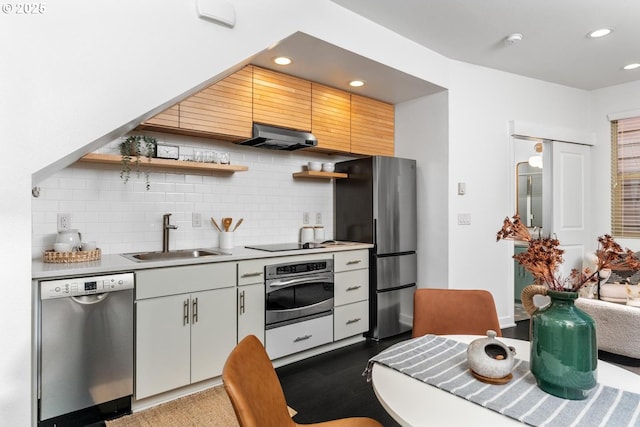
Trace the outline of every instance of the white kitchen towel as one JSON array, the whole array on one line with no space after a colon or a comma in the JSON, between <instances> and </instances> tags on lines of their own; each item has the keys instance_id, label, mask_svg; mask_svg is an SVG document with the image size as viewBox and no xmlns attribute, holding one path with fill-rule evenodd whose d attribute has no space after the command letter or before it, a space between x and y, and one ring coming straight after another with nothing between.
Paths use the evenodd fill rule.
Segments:
<instances>
[{"instance_id":1,"label":"white kitchen towel","mask_svg":"<svg viewBox=\"0 0 640 427\"><path fill-rule=\"evenodd\" d=\"M379 363L431 385L532 426L564 427L569 426L582 427L601 426L618 427L623 426L640 427L640 394L630 392L598 384L586 400L569 400L550 395L537 387L536 381L530 371L528 362L517 359L512 373L514 378L506 385L491 385L477 380L469 371L466 354L468 344L435 335L426 335L421 337L398 343L370 359L363 374L369 380L373 363Z\"/></svg>"}]
</instances>

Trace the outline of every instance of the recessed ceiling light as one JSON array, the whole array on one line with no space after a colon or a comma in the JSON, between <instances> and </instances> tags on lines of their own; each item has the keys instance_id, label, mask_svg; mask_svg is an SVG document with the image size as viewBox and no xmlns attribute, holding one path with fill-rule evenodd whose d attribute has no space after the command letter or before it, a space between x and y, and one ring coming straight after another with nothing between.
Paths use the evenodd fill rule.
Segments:
<instances>
[{"instance_id":1,"label":"recessed ceiling light","mask_svg":"<svg viewBox=\"0 0 640 427\"><path fill-rule=\"evenodd\" d=\"M292 62L291 58L283 56L279 57L274 58L273 62L279 65L288 65L292 63Z\"/></svg>"},{"instance_id":2,"label":"recessed ceiling light","mask_svg":"<svg viewBox=\"0 0 640 427\"><path fill-rule=\"evenodd\" d=\"M589 32L587 35L588 38L600 38L608 35L612 33L614 29L610 28L601 28Z\"/></svg>"},{"instance_id":3,"label":"recessed ceiling light","mask_svg":"<svg viewBox=\"0 0 640 427\"><path fill-rule=\"evenodd\" d=\"M631 70L635 69L640 68L640 63L632 63L623 67L624 70Z\"/></svg>"},{"instance_id":4,"label":"recessed ceiling light","mask_svg":"<svg viewBox=\"0 0 640 427\"><path fill-rule=\"evenodd\" d=\"M360 87L365 85L365 81L361 80L354 80L350 82L349 81L349 85L353 87Z\"/></svg>"}]
</instances>

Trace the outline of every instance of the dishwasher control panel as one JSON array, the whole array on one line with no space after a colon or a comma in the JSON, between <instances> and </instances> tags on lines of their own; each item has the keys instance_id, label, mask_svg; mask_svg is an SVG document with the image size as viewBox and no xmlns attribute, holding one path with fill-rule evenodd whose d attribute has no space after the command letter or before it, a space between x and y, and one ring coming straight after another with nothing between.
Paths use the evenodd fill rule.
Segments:
<instances>
[{"instance_id":1,"label":"dishwasher control panel","mask_svg":"<svg viewBox=\"0 0 640 427\"><path fill-rule=\"evenodd\" d=\"M125 290L134 288L134 273L120 273L100 276L81 277L43 281L40 284L40 296L41 300L96 294Z\"/></svg>"}]
</instances>

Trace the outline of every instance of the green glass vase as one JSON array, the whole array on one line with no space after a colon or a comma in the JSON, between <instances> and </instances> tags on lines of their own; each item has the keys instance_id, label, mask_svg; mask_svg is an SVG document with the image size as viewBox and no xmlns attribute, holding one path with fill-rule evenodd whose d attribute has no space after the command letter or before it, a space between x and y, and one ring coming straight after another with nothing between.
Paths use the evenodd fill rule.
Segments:
<instances>
[{"instance_id":1,"label":"green glass vase","mask_svg":"<svg viewBox=\"0 0 640 427\"><path fill-rule=\"evenodd\" d=\"M578 296L578 292L546 291L552 303L544 308L535 312L531 318L531 342L530 369L540 388L546 392L565 399L578 400L586 399L597 383L597 346L594 320L586 313L576 307L574 303Z\"/></svg>"}]
</instances>

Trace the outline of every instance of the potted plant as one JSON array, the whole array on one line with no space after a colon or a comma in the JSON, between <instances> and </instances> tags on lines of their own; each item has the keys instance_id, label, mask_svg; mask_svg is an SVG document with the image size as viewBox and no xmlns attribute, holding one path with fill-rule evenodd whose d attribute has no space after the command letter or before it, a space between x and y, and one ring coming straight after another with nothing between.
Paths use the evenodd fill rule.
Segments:
<instances>
[{"instance_id":1,"label":"potted plant","mask_svg":"<svg viewBox=\"0 0 640 427\"><path fill-rule=\"evenodd\" d=\"M530 330L531 342L530 369L540 388L548 393L565 399L582 400L587 398L596 386L597 350L594 319L574 305L580 289L588 283L600 280L602 271L625 267L636 269L640 266L640 261L629 249L625 250L609 235L600 236L595 254L595 271L573 269L568 277L563 277L560 272L564 251L560 246L560 242L554 237L532 237L517 213L512 219L506 218L497 234L497 240L514 239L527 242L527 251L516 254L512 257L534 276L536 283L523 289L521 297L524 306L531 316ZM538 308L532 299L536 294L549 296L550 304Z\"/></svg>"},{"instance_id":2,"label":"potted plant","mask_svg":"<svg viewBox=\"0 0 640 427\"><path fill-rule=\"evenodd\" d=\"M140 167L140 157L147 157L148 161L155 156L157 140L151 136L135 135L131 135L121 142L119 148L122 160L122 168L120 174L121 179L127 184L133 167L139 177L141 171ZM146 183L146 189L150 190L149 171L144 171Z\"/></svg>"}]
</instances>

